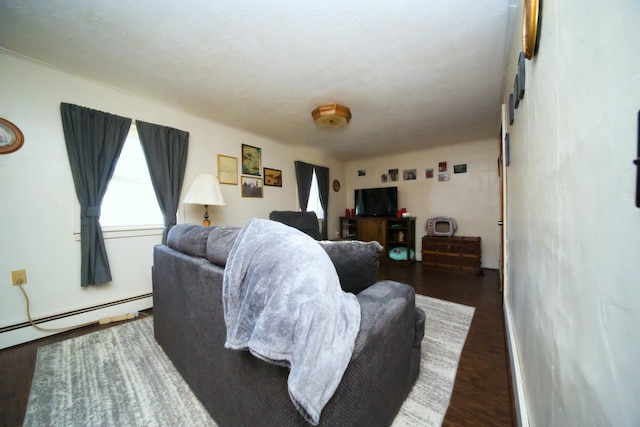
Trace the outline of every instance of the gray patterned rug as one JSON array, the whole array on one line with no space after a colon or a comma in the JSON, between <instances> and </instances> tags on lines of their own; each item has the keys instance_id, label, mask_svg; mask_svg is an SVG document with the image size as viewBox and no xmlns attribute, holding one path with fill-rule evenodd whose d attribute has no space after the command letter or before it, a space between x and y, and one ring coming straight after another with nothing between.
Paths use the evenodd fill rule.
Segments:
<instances>
[{"instance_id":1,"label":"gray patterned rug","mask_svg":"<svg viewBox=\"0 0 640 427\"><path fill-rule=\"evenodd\" d=\"M153 324L151 316L143 319L39 348L24 426L175 426L179 425L200 426L215 426L214 422L183 380L153 338ZM440 426L449 404L460 356L474 312L474 308L423 296L416 295L417 305L426 312L425 335L422 346L421 371L417 382L392 426Z\"/></svg>"}]
</instances>

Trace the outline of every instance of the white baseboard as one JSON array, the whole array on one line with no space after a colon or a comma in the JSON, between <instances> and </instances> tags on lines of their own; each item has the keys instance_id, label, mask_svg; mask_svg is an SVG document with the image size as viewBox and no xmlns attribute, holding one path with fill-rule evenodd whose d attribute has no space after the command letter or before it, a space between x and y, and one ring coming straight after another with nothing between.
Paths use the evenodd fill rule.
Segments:
<instances>
[{"instance_id":1,"label":"white baseboard","mask_svg":"<svg viewBox=\"0 0 640 427\"><path fill-rule=\"evenodd\" d=\"M510 361L512 382L517 420L518 427L530 427L524 389L517 345L513 328L513 322L509 306L505 302L504 307L504 313L507 337L508 349Z\"/></svg>"},{"instance_id":2,"label":"white baseboard","mask_svg":"<svg viewBox=\"0 0 640 427\"><path fill-rule=\"evenodd\" d=\"M38 323L38 326L45 328L64 328L68 326L77 325L90 322L98 322L101 318L117 316L130 313L135 313L153 307L153 299L151 295L146 297L100 308L46 322ZM31 326L26 326L0 333L0 349L2 349L39 339L66 331L46 332L38 330Z\"/></svg>"}]
</instances>

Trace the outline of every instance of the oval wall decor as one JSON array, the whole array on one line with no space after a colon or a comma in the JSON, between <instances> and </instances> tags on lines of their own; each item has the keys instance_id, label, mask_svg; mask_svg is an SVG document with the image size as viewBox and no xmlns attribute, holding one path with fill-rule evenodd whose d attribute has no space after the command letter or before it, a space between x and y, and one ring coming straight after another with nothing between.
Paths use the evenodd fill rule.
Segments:
<instances>
[{"instance_id":1,"label":"oval wall decor","mask_svg":"<svg viewBox=\"0 0 640 427\"><path fill-rule=\"evenodd\" d=\"M17 151L22 147L24 140L24 136L20 129L14 124L6 119L0 118L0 154L8 154Z\"/></svg>"}]
</instances>

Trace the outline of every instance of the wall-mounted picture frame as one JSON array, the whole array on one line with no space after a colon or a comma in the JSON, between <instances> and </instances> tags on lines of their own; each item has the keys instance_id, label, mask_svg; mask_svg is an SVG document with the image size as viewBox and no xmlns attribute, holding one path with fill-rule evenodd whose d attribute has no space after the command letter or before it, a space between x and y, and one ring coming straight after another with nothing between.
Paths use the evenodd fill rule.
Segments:
<instances>
[{"instance_id":1,"label":"wall-mounted picture frame","mask_svg":"<svg viewBox=\"0 0 640 427\"><path fill-rule=\"evenodd\" d=\"M454 174L467 173L467 164L459 164L453 166L453 170Z\"/></svg>"},{"instance_id":2,"label":"wall-mounted picture frame","mask_svg":"<svg viewBox=\"0 0 640 427\"><path fill-rule=\"evenodd\" d=\"M218 178L220 184L238 185L238 159L235 157L218 154Z\"/></svg>"},{"instance_id":3,"label":"wall-mounted picture frame","mask_svg":"<svg viewBox=\"0 0 640 427\"><path fill-rule=\"evenodd\" d=\"M515 118L514 95L512 92L509 96L509 124L512 126Z\"/></svg>"},{"instance_id":4,"label":"wall-mounted picture frame","mask_svg":"<svg viewBox=\"0 0 640 427\"><path fill-rule=\"evenodd\" d=\"M415 180L417 177L416 169L409 169L407 170L403 170L403 180Z\"/></svg>"},{"instance_id":5,"label":"wall-mounted picture frame","mask_svg":"<svg viewBox=\"0 0 640 427\"><path fill-rule=\"evenodd\" d=\"M248 145L242 144L242 174L261 176L261 148Z\"/></svg>"},{"instance_id":6,"label":"wall-mounted picture frame","mask_svg":"<svg viewBox=\"0 0 640 427\"><path fill-rule=\"evenodd\" d=\"M514 100L514 108L517 109L519 105L520 99L517 95L519 92L519 81L517 73L514 80L513 91L514 95L515 93Z\"/></svg>"},{"instance_id":7,"label":"wall-mounted picture frame","mask_svg":"<svg viewBox=\"0 0 640 427\"><path fill-rule=\"evenodd\" d=\"M425 177L426 179L430 179L434 177L434 172L433 168L426 168L425 171Z\"/></svg>"},{"instance_id":8,"label":"wall-mounted picture frame","mask_svg":"<svg viewBox=\"0 0 640 427\"><path fill-rule=\"evenodd\" d=\"M438 181L442 181L441 182L445 181L449 181L450 179L450 175L447 171L446 173L439 173L438 176Z\"/></svg>"},{"instance_id":9,"label":"wall-mounted picture frame","mask_svg":"<svg viewBox=\"0 0 640 427\"><path fill-rule=\"evenodd\" d=\"M267 186L282 187L282 172L283 171L264 167L263 171L264 179L264 185Z\"/></svg>"},{"instance_id":10,"label":"wall-mounted picture frame","mask_svg":"<svg viewBox=\"0 0 640 427\"><path fill-rule=\"evenodd\" d=\"M438 172L446 172L447 170L447 162L439 162Z\"/></svg>"},{"instance_id":11,"label":"wall-mounted picture frame","mask_svg":"<svg viewBox=\"0 0 640 427\"><path fill-rule=\"evenodd\" d=\"M252 177L242 176L241 179L241 197L246 197L263 198L263 182L262 178L256 178Z\"/></svg>"},{"instance_id":12,"label":"wall-mounted picture frame","mask_svg":"<svg viewBox=\"0 0 640 427\"><path fill-rule=\"evenodd\" d=\"M399 175L399 170L397 169L389 169L388 172L388 181L393 182L398 181Z\"/></svg>"},{"instance_id":13,"label":"wall-mounted picture frame","mask_svg":"<svg viewBox=\"0 0 640 427\"><path fill-rule=\"evenodd\" d=\"M508 167L510 164L510 140L509 133L505 133L505 142L504 161L505 167Z\"/></svg>"},{"instance_id":14,"label":"wall-mounted picture frame","mask_svg":"<svg viewBox=\"0 0 640 427\"><path fill-rule=\"evenodd\" d=\"M6 119L0 118L0 154L7 154L12 153L18 150L23 146L24 140L24 136L21 130L14 124Z\"/></svg>"},{"instance_id":15,"label":"wall-mounted picture frame","mask_svg":"<svg viewBox=\"0 0 640 427\"><path fill-rule=\"evenodd\" d=\"M366 171L365 169L361 169L359 170L358 171L358 175L359 177L366 176Z\"/></svg>"},{"instance_id":16,"label":"wall-mounted picture frame","mask_svg":"<svg viewBox=\"0 0 640 427\"><path fill-rule=\"evenodd\" d=\"M526 82L525 73L525 60L524 53L520 52L519 56L518 65L518 90L517 95L520 100L524 99L525 89L525 80Z\"/></svg>"}]
</instances>

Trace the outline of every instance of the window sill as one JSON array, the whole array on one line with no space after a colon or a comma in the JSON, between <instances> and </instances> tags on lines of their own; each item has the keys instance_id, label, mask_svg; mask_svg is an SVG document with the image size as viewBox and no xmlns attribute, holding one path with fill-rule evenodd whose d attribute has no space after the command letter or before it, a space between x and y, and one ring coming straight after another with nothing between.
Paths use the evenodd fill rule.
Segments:
<instances>
[{"instance_id":1,"label":"window sill","mask_svg":"<svg viewBox=\"0 0 640 427\"><path fill-rule=\"evenodd\" d=\"M130 226L108 227L102 227L103 235L104 239L130 238L135 237L155 236L157 235L162 236L164 227L160 225L150 225L146 226L142 225L140 226ZM74 241L81 241L81 235L80 231L74 231Z\"/></svg>"}]
</instances>

